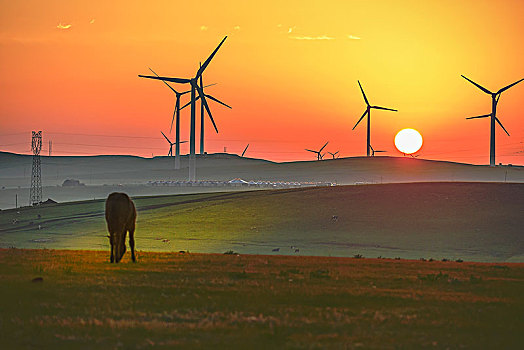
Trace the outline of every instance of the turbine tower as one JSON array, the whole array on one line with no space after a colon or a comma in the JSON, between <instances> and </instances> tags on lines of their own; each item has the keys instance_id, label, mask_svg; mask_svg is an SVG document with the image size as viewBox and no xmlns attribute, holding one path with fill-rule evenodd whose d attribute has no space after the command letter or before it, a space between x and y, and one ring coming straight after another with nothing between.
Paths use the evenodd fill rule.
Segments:
<instances>
[{"instance_id":1,"label":"turbine tower","mask_svg":"<svg viewBox=\"0 0 524 350\"><path fill-rule=\"evenodd\" d=\"M204 153L204 130L205 132L204 123L204 105L202 101L200 103L201 107L200 114L200 124L201 128L200 133L200 154L203 155ZM203 74L201 74L200 77L200 87L202 88L202 92L204 92L203 78ZM203 67L202 66L200 61L199 64L199 68Z\"/></svg>"},{"instance_id":2,"label":"turbine tower","mask_svg":"<svg viewBox=\"0 0 524 350\"><path fill-rule=\"evenodd\" d=\"M193 78L181 78L167 77L149 76L139 75L139 77L183 84L190 84L191 88L191 110L190 133L189 177L189 181L196 181L196 153L195 146L196 124L196 102L197 98L196 95L197 91L200 97L217 133L219 132L212 116L211 112L207 103L206 98L201 86L198 85L198 80L228 36L226 36L197 71Z\"/></svg>"},{"instance_id":3,"label":"turbine tower","mask_svg":"<svg viewBox=\"0 0 524 350\"><path fill-rule=\"evenodd\" d=\"M325 143L324 146L321 147L320 150L316 151L315 150L305 149L307 151L317 154L317 160L321 160L323 159L323 155L321 154L322 150L326 147L329 142L329 141Z\"/></svg>"},{"instance_id":4,"label":"turbine tower","mask_svg":"<svg viewBox=\"0 0 524 350\"><path fill-rule=\"evenodd\" d=\"M42 204L42 194L41 171L41 162L40 153L42 146L42 131L37 131L39 132L32 131L32 142L31 146L33 154L32 163L31 190L30 188L30 204L33 206Z\"/></svg>"},{"instance_id":5,"label":"turbine tower","mask_svg":"<svg viewBox=\"0 0 524 350\"><path fill-rule=\"evenodd\" d=\"M491 117L490 126L490 166L496 166L495 157L495 121L499 124L509 137L509 134L500 121L496 116L496 108L502 92L506 91L508 89L524 80L524 78L519 80L500 89L496 92L492 92L471 80L462 74L461 76L465 79L477 87L484 92L491 95L492 101L492 110L490 114L465 118L467 119L471 119Z\"/></svg>"},{"instance_id":6,"label":"turbine tower","mask_svg":"<svg viewBox=\"0 0 524 350\"><path fill-rule=\"evenodd\" d=\"M377 106L374 106L370 105L368 100L359 81L358 82L359 86L366 104L367 105L366 110L359 120L357 122L353 128L353 131L363 118L367 115L367 156L368 158L371 154L370 135L370 110L373 109L385 110L389 111L393 111L397 112L398 110L394 109Z\"/></svg>"}]
</instances>

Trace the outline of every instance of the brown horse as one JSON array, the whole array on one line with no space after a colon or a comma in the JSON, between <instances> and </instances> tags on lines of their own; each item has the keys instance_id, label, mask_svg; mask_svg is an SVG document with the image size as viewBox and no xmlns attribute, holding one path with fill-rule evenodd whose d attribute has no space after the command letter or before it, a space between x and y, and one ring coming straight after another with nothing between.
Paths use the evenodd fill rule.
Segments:
<instances>
[{"instance_id":1,"label":"brown horse","mask_svg":"<svg viewBox=\"0 0 524 350\"><path fill-rule=\"evenodd\" d=\"M109 195L106 201L105 216L109 233L109 238L111 246L111 250L110 263L114 262L118 263L122 258L126 250L125 240L127 232L129 232L129 242L131 250L131 257L133 262L136 262L134 247L135 247L134 236L136 216L136 210L134 204L127 194L114 192Z\"/></svg>"}]
</instances>

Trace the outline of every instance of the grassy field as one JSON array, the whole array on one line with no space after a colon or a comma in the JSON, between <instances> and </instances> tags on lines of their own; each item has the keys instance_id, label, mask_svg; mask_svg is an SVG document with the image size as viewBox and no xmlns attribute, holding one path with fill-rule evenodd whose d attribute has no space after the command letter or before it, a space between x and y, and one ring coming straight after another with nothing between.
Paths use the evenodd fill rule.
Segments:
<instances>
[{"instance_id":1,"label":"grassy field","mask_svg":"<svg viewBox=\"0 0 524 350\"><path fill-rule=\"evenodd\" d=\"M192 252L217 253L233 250L243 254L271 254L341 256L351 257L357 254L372 257L426 258L492 262L500 261L524 262L524 240L521 233L524 222L524 184L484 183L415 183L332 187L227 193L216 193L134 198L138 211L136 240L137 248L147 251L171 251L188 250ZM98 200L12 210L0 211L0 247L70 249L109 249L105 224L103 200Z\"/></svg>"},{"instance_id":2,"label":"grassy field","mask_svg":"<svg viewBox=\"0 0 524 350\"><path fill-rule=\"evenodd\" d=\"M132 264L127 253L121 265L108 264L108 252L90 251L0 249L0 343L3 349L70 349L74 348L133 349L186 347L193 348L317 348L418 349L425 348L452 349L465 348L520 349L524 341L524 265L456 262L342 258L138 252L138 263Z\"/></svg>"}]
</instances>

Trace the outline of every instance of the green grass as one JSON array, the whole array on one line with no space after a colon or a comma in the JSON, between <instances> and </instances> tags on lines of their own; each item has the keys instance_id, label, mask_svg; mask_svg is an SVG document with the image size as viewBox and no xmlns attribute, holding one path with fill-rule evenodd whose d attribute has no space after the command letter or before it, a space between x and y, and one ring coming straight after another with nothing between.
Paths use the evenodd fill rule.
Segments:
<instances>
[{"instance_id":1,"label":"green grass","mask_svg":"<svg viewBox=\"0 0 524 350\"><path fill-rule=\"evenodd\" d=\"M521 229L524 225L524 184L470 183L419 183L360 186L340 186L325 188L202 194L134 198L138 211L136 240L137 248L149 251L180 251L223 253L230 249L240 253L304 255L384 257L451 259L463 259L467 261L524 261L524 244L521 238ZM20 215L13 210L0 211L0 247L71 249L108 249L107 234L103 214L104 202L100 200L61 204L45 207L20 209ZM19 220L18 225L11 224L14 218ZM291 246L300 248L297 254ZM280 248L278 252L272 253L273 248Z\"/></svg>"},{"instance_id":2,"label":"green grass","mask_svg":"<svg viewBox=\"0 0 524 350\"><path fill-rule=\"evenodd\" d=\"M43 348L56 349L87 348L120 348L127 349L184 347L189 348L358 348L384 349L459 348L487 348L518 349L524 341L524 293L524 265L414 261L402 260L209 254L149 253L139 252L137 264L130 263L128 256L118 265L108 263L108 252L87 251L0 249L0 343L4 349ZM30 282L37 277L42 277L44 282Z\"/></svg>"}]
</instances>

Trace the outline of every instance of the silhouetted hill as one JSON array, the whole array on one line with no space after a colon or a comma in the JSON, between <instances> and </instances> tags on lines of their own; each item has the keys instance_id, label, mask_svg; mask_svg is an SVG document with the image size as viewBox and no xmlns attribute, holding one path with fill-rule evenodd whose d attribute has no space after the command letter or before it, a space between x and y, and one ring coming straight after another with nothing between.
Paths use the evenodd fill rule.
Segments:
<instances>
[{"instance_id":1,"label":"silhouetted hill","mask_svg":"<svg viewBox=\"0 0 524 350\"><path fill-rule=\"evenodd\" d=\"M340 184L423 182L447 181L484 182L524 182L524 168L519 166L501 166L495 167L400 157L356 157L319 161L303 161L278 163L260 159L244 158L232 154L216 153L201 156L197 154L197 180L207 180L228 181L235 178L250 180L301 182L328 182ZM194 187L168 187L156 188L147 184L151 181L184 181L188 179L188 156L182 156L180 170L174 170L174 160L170 157L145 158L133 156L106 155L104 156L42 156L42 177L44 200L49 197L60 202L85 199L102 198L114 190L124 191L132 195L151 195L236 190L238 188ZM19 203L28 204L32 160L31 156L0 152L0 188L5 187L0 192L0 208L9 208L15 206L15 195L19 196ZM65 180L72 178L86 184L85 188L58 188Z\"/></svg>"},{"instance_id":2,"label":"silhouetted hill","mask_svg":"<svg viewBox=\"0 0 524 350\"><path fill-rule=\"evenodd\" d=\"M277 163L259 159L245 158L230 154L219 153L197 156L197 180L228 180L239 177L248 180L316 181L335 182L341 184L352 184L356 182L376 183L434 181L455 181L524 182L524 168L519 166L503 166L495 167L400 157L355 157L321 161L304 161ZM144 158L133 156L109 155L105 156L65 156L53 157L42 156L42 180L44 186L60 185L66 178L76 178L88 185L122 183L145 183L150 180L188 180L188 156L182 156L181 163L182 169L174 170L173 158L167 157ZM7 187L28 186L31 173L31 156L0 152L0 162L2 171L0 175L1 185Z\"/></svg>"}]
</instances>

